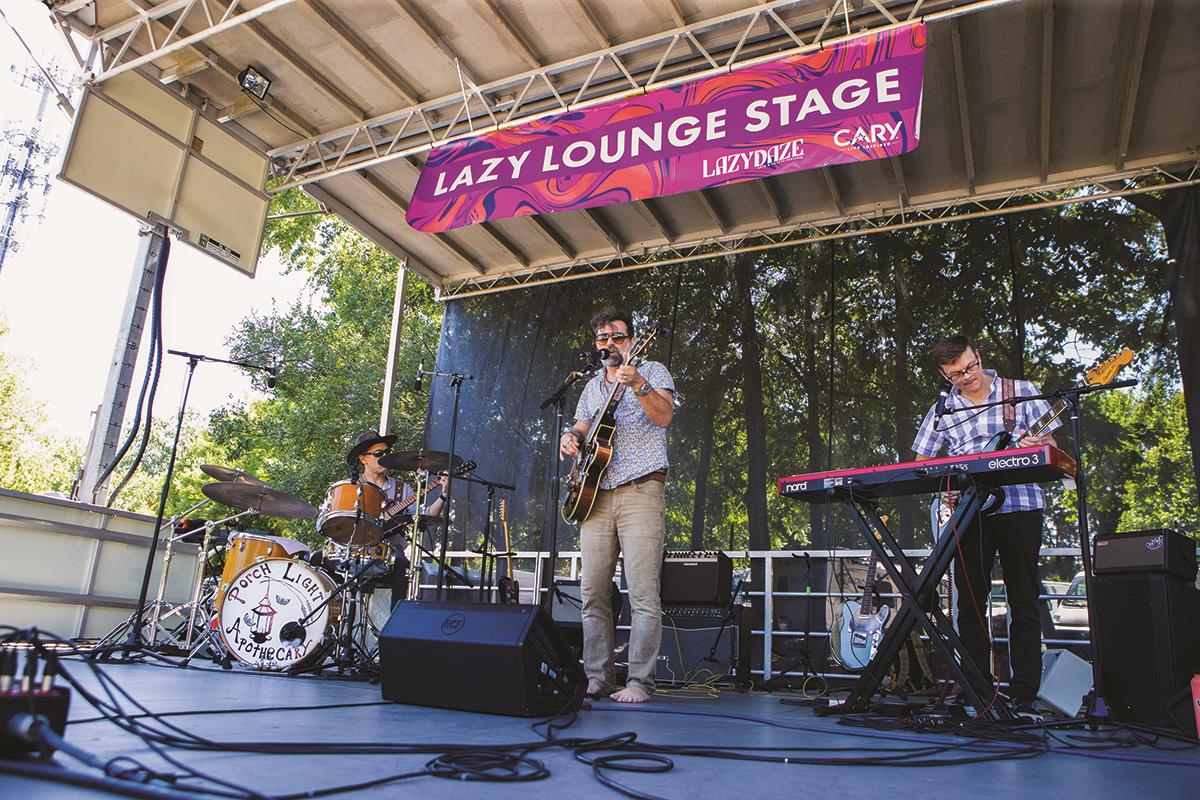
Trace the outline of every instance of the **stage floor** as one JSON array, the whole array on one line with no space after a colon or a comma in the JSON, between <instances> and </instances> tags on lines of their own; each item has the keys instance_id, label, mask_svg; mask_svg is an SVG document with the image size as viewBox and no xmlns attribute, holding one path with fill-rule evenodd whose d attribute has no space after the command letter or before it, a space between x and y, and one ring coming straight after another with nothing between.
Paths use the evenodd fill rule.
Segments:
<instances>
[{"instance_id":1,"label":"stage floor","mask_svg":"<svg viewBox=\"0 0 1200 800\"><path fill-rule=\"evenodd\" d=\"M1001 758L1014 747L997 740L986 749L964 747L962 737L897 730L889 732L846 726L833 717L816 717L810 708L780 703L781 695L724 693L717 697L661 697L636 708L605 700L590 704L560 737L605 737L625 731L636 731L638 741L658 745L758 748L746 752L795 758L893 758L893 765L768 763L673 754L674 768L658 774L609 771L609 778L645 794L671 798L778 797L858 798L903 797L994 798L998 795L1088 798L1193 797L1200 774L1200 749L1165 740L1159 747L1140 745L1106 749L1072 749L1071 731L1058 730L1043 752L1027 758ZM221 741L430 743L479 743L491 746L539 740L530 720L385 703L374 683L241 672L185 670L167 666L109 663L101 668L150 710L174 714L166 719L194 734ZM175 750L173 755L192 767L271 795L312 790L420 769L432 755L275 755ZM427 775L337 796L365 798L419 793L424 797L618 797L566 749L554 748L530 754L544 763L551 775L535 782L472 784ZM66 740L106 759L127 754L156 769L173 770L142 741L122 731L75 696ZM99 796L97 791L0 774L0 797L40 800ZM980 762L915 769L921 755L890 753L886 750L934 747L944 743L958 749L923 758L983 758ZM82 663L71 660L67 668L93 689L97 682ZM57 761L75 770L97 774L60 753Z\"/></svg>"}]
</instances>

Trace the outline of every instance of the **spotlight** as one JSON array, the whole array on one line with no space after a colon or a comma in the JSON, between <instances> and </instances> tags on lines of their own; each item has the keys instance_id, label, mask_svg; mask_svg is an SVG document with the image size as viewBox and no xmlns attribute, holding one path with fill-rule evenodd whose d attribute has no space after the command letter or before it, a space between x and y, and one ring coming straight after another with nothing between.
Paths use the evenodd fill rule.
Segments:
<instances>
[{"instance_id":1,"label":"spotlight","mask_svg":"<svg viewBox=\"0 0 1200 800\"><path fill-rule=\"evenodd\" d=\"M260 100L264 100L272 81L254 67L247 65L238 75L239 84L242 90L252 95Z\"/></svg>"}]
</instances>

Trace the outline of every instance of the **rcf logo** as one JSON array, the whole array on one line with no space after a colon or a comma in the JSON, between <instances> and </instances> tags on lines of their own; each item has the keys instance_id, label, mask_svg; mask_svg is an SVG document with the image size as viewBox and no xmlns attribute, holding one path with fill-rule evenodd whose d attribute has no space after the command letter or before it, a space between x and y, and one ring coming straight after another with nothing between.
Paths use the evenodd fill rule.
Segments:
<instances>
[{"instance_id":1,"label":"rcf logo","mask_svg":"<svg viewBox=\"0 0 1200 800\"><path fill-rule=\"evenodd\" d=\"M442 633L447 636L456 634L462 630L465 625L465 616L460 613L455 613L446 617L441 624L440 628Z\"/></svg>"}]
</instances>

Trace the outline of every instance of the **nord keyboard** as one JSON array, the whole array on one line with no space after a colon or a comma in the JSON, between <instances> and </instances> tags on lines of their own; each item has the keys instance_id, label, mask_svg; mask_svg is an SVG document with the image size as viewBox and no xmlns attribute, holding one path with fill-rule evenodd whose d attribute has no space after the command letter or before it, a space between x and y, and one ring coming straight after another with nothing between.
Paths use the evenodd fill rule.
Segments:
<instances>
[{"instance_id":1,"label":"nord keyboard","mask_svg":"<svg viewBox=\"0 0 1200 800\"><path fill-rule=\"evenodd\" d=\"M951 476L951 488L961 489L967 482L966 475L980 485L993 487L1016 484L1045 482L1075 477L1077 464L1071 457L1052 445L1041 445L934 459L782 477L777 480L778 491L783 496L809 502L824 502L833 498L852 496L870 498L932 493L946 488L947 476Z\"/></svg>"}]
</instances>

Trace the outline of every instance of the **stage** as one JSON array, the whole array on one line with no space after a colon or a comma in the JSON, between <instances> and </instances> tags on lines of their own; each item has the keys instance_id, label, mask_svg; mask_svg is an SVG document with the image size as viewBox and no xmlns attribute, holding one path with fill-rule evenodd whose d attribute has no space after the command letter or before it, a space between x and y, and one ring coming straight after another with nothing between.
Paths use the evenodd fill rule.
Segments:
<instances>
[{"instance_id":1,"label":"stage","mask_svg":"<svg viewBox=\"0 0 1200 800\"><path fill-rule=\"evenodd\" d=\"M1029 728L1032 745L1000 741L1000 728L989 728L990 745L947 734L846 726L835 717L816 717L810 708L780 703L784 695L726 691L715 697L657 697L646 706L623 706L607 699L588 704L568 729L557 731L556 739L599 739L632 730L641 744L717 748L762 748L738 752L773 759L759 761L667 754L674 768L656 774L604 770L604 776L646 796L681 798L701 791L705 797L796 796L851 798L940 796L988 799L996 795L1064 797L1189 796L1200 773L1200 748L1177 741L1110 747L1112 733L1084 742L1079 730ZM438 754L437 743L478 743L489 748L543 740L532 720L400 705L381 701L378 686L369 682L140 664L109 663L100 668L149 709L192 734L226 742L423 744L436 746L422 754L293 755L172 750L171 755L190 767L269 795L287 795L416 771ZM570 749L555 746L528 753L549 771L549 777L530 782L463 785L460 781L424 775L336 796L397 796L419 792L425 797L506 796L594 797L619 795L598 783L592 768L576 759ZM105 721L77 695L72 701L67 741L106 760L124 754L158 771L177 772L143 742ZM30 800L99 796L99 791L4 775L0 777L0 795ZM98 685L83 661L69 660L65 667L91 689ZM55 760L77 772L98 774L60 753ZM932 760L972 761L921 769L912 768ZM799 759L841 761L837 763L794 763Z\"/></svg>"}]
</instances>

